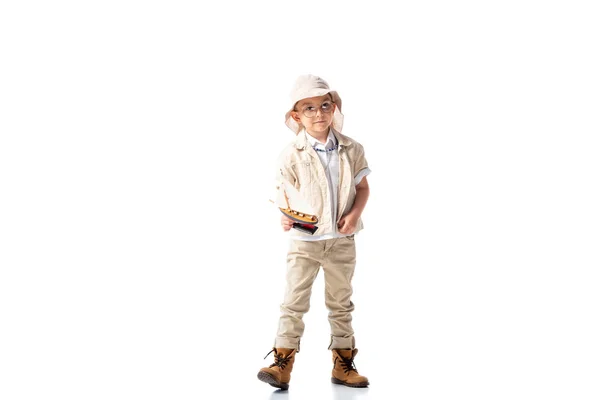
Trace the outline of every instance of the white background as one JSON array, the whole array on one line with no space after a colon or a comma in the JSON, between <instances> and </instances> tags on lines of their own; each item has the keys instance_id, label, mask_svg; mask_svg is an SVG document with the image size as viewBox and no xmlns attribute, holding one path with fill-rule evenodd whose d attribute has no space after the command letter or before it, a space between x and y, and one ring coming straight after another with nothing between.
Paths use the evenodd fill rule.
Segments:
<instances>
[{"instance_id":1,"label":"white background","mask_svg":"<svg viewBox=\"0 0 600 400\"><path fill-rule=\"evenodd\" d=\"M202 2L154 1L54 2L6 1L0 9L0 399L218 399L222 398L363 399L597 399L600 394L599 190L600 16L592 1L406 2L391 6L384 2ZM284 287L285 259L289 237L280 230L278 210L267 200L271 194L276 156L294 135L282 124L294 78L305 73L321 75L342 95L346 133L364 145L371 170L371 196L363 216L365 229L356 236L358 257L354 285L357 367L373 384L366 391L331 386L329 336L321 273L317 279L289 394L279 394L255 377L273 343Z\"/></svg>"}]
</instances>

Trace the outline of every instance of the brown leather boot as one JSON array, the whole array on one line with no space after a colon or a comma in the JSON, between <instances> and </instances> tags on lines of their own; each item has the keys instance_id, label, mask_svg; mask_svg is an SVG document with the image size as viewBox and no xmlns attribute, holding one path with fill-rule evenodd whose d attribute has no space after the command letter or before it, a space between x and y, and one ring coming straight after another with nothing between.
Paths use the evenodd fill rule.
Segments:
<instances>
[{"instance_id":1,"label":"brown leather boot","mask_svg":"<svg viewBox=\"0 0 600 400\"><path fill-rule=\"evenodd\" d=\"M359 375L353 361L358 351L357 349L352 350L332 349L332 356L334 364L331 381L336 384L339 384L351 387L367 387L369 384L368 379L364 376Z\"/></svg>"},{"instance_id":2,"label":"brown leather boot","mask_svg":"<svg viewBox=\"0 0 600 400\"><path fill-rule=\"evenodd\" d=\"M268 383L272 386L285 390L289 389L289 383L295 358L296 351L295 349L281 348L273 348L265 357L265 358L274 351L275 362L268 367L261 369L258 374L258 379L264 382Z\"/></svg>"}]
</instances>

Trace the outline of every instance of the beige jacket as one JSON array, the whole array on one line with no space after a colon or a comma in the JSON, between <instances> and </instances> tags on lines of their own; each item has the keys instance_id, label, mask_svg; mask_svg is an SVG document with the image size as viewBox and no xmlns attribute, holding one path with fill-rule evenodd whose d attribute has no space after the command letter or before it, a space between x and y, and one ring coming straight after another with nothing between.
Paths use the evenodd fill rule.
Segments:
<instances>
[{"instance_id":1,"label":"beige jacket","mask_svg":"<svg viewBox=\"0 0 600 400\"><path fill-rule=\"evenodd\" d=\"M301 194L312 206L319 221L316 225L318 229L313 235L320 235L333 231L332 222L331 208L327 206L329 202L329 193L327 180L323 166L316 152L307 140L305 134L298 134L295 140L288 145L282 152L278 160L278 167L277 176L285 179L295 186ZM354 179L360 171L368 167L364 154L364 150L361 144L333 129L338 142L339 166L338 209L337 222L352 208L356 194ZM292 236L312 236L306 233L294 229L290 231ZM363 229L363 221L359 218L355 233Z\"/></svg>"}]
</instances>

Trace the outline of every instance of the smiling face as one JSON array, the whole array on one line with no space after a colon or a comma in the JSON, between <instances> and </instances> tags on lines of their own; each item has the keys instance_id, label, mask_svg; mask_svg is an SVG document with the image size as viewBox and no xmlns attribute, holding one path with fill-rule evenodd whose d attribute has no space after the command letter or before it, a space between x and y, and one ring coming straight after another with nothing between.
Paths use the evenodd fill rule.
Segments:
<instances>
[{"instance_id":1,"label":"smiling face","mask_svg":"<svg viewBox=\"0 0 600 400\"><path fill-rule=\"evenodd\" d=\"M333 120L333 113L336 106L333 102L330 93L322 96L307 98L297 102L291 114L295 121L304 126L307 132L314 137L326 137L329 131L329 128Z\"/></svg>"}]
</instances>

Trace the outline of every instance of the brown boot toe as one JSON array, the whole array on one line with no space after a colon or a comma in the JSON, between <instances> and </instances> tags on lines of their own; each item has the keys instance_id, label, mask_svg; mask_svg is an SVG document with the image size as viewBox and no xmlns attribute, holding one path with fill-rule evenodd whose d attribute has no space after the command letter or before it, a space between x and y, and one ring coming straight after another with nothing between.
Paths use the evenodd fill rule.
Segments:
<instances>
[{"instance_id":1,"label":"brown boot toe","mask_svg":"<svg viewBox=\"0 0 600 400\"><path fill-rule=\"evenodd\" d=\"M283 390L287 390L289 387L289 383L281 382L281 380L272 373L274 372L266 368L262 368L257 375L258 379L269 384L274 387L276 387Z\"/></svg>"}]
</instances>

